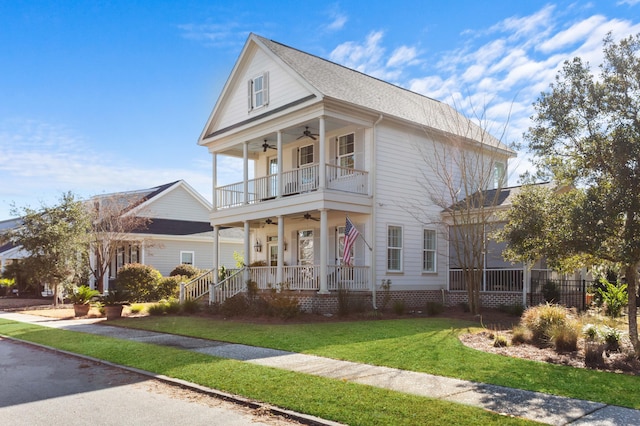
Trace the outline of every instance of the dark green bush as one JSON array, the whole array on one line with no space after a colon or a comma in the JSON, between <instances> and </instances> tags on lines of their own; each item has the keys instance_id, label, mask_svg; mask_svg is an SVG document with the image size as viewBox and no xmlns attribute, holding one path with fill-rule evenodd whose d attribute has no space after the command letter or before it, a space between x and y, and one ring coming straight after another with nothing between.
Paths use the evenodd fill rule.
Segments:
<instances>
[{"instance_id":1,"label":"dark green bush","mask_svg":"<svg viewBox=\"0 0 640 426\"><path fill-rule=\"evenodd\" d=\"M196 277L201 274L201 270L192 265L186 264L182 264L177 266L170 272L169 276L173 277L174 276L181 276L186 277L191 279Z\"/></svg>"},{"instance_id":2,"label":"dark green bush","mask_svg":"<svg viewBox=\"0 0 640 426\"><path fill-rule=\"evenodd\" d=\"M549 303L558 303L561 295L559 287L554 281L548 280L542 285L542 293L545 301Z\"/></svg>"},{"instance_id":3,"label":"dark green bush","mask_svg":"<svg viewBox=\"0 0 640 426\"><path fill-rule=\"evenodd\" d=\"M146 302L153 301L159 284L162 278L161 274L155 269L150 266L134 263L125 265L118 271L118 275L116 281L117 288L127 292L129 296L129 301L134 302Z\"/></svg>"},{"instance_id":4,"label":"dark green bush","mask_svg":"<svg viewBox=\"0 0 640 426\"><path fill-rule=\"evenodd\" d=\"M241 293L226 299L220 306L220 312L223 316L227 317L231 317L241 315L246 315L249 310L249 304L246 295Z\"/></svg>"},{"instance_id":5,"label":"dark green bush","mask_svg":"<svg viewBox=\"0 0 640 426\"><path fill-rule=\"evenodd\" d=\"M185 313L189 314L193 314L199 312L201 309L201 305L198 301L194 300L186 300L186 301L182 303L182 311Z\"/></svg>"},{"instance_id":6,"label":"dark green bush","mask_svg":"<svg viewBox=\"0 0 640 426\"><path fill-rule=\"evenodd\" d=\"M435 302L427 302L426 307L426 311L429 316L432 316L437 315L443 312L445 307L441 304L443 303Z\"/></svg>"}]
</instances>

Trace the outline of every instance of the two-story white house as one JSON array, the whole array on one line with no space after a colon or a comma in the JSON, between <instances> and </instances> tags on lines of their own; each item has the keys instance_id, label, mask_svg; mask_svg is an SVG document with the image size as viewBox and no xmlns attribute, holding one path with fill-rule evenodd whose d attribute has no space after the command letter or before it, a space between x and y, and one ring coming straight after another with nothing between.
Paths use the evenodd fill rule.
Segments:
<instances>
[{"instance_id":1,"label":"two-story white house","mask_svg":"<svg viewBox=\"0 0 640 426\"><path fill-rule=\"evenodd\" d=\"M492 160L501 165L497 181L503 181L508 161L515 153L468 120L448 105L359 72L251 33L202 132L199 142L213 157L213 207L210 218L216 239L220 229L236 226L245 230L244 247L246 270L236 278L238 290L250 278L262 288L284 282L299 295L302 307L308 310L330 310L336 306L337 289L344 288L370 295L373 303L383 281L390 280L393 299L403 299L408 307L422 307L427 300L442 301L449 284L447 231L442 225L418 219L407 210L408 200L423 199L422 212L428 216L438 217L443 209L431 202L419 180L437 178L426 166L418 148L446 144L454 138L470 149L491 145ZM218 186L216 181L218 160L222 155L243 159L243 180L230 185ZM347 216L361 234L352 248L351 262L345 265L343 251Z\"/></svg>"}]
</instances>

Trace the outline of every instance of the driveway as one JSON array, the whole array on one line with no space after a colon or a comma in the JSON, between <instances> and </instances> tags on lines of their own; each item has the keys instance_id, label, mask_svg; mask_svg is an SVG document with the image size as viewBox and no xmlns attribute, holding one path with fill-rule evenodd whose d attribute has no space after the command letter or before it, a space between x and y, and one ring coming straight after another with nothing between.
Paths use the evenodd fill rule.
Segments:
<instances>
[{"instance_id":1,"label":"driveway","mask_svg":"<svg viewBox=\"0 0 640 426\"><path fill-rule=\"evenodd\" d=\"M193 425L285 425L299 424L266 414L262 415L253 410L196 392L169 385L132 372L13 341L0 338L0 424L17 426L98 424L103 425L138 425L142 424L171 425L187 423Z\"/></svg>"}]
</instances>

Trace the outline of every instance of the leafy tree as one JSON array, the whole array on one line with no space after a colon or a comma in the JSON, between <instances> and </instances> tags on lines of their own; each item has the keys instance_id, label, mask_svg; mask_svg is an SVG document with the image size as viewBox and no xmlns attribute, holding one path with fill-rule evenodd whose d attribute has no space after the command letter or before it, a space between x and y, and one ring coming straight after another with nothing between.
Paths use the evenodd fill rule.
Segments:
<instances>
[{"instance_id":1,"label":"leafy tree","mask_svg":"<svg viewBox=\"0 0 640 426\"><path fill-rule=\"evenodd\" d=\"M603 260L623 265L629 293L629 334L636 353L640 356L640 344L638 340L636 298L640 248L640 123L640 35L632 36L615 43L610 34L604 39L604 60L597 77L592 73L588 64L577 58L566 62L548 92L543 93L535 105L534 124L525 136L539 171L534 177L540 179L553 179L560 187L571 188L564 191L549 192L532 190L525 192L509 215L510 223L503 234L510 246L508 254L511 258L533 258L546 256L551 262L565 267L578 259L584 263Z\"/></svg>"},{"instance_id":2,"label":"leafy tree","mask_svg":"<svg viewBox=\"0 0 640 426\"><path fill-rule=\"evenodd\" d=\"M26 207L21 210L14 209L12 213L21 216L22 224L18 227L8 231L7 237L15 244L22 246L29 255L22 260L21 264L24 269L28 270L42 282L48 282L54 289L54 305L58 304L60 284L77 281L84 275L86 266L88 242L87 237L90 224L89 217L82 202L76 200L73 194L69 192L62 195L58 205L51 207L44 206L38 211Z\"/></svg>"}]
</instances>

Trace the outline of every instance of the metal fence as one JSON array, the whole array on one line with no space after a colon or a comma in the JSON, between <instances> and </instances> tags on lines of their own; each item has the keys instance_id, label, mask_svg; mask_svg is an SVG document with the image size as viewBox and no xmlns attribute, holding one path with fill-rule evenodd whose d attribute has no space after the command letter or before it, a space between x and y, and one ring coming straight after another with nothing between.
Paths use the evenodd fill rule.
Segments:
<instances>
[{"instance_id":1,"label":"metal fence","mask_svg":"<svg viewBox=\"0 0 640 426\"><path fill-rule=\"evenodd\" d=\"M531 281L531 290L529 294L529 305L531 306L546 302L560 304L569 307L574 307L580 310L584 310L588 307L587 298L587 288L593 282L584 280L552 279L539 279Z\"/></svg>"}]
</instances>

